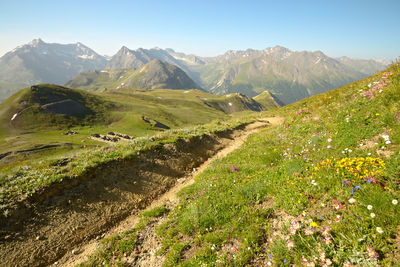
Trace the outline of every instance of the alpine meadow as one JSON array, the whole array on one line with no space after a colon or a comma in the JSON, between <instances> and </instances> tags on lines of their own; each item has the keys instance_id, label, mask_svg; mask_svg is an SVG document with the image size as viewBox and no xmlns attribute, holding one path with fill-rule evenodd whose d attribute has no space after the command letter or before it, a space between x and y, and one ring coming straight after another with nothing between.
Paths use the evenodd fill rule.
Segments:
<instances>
[{"instance_id":1,"label":"alpine meadow","mask_svg":"<svg viewBox=\"0 0 400 267\"><path fill-rule=\"evenodd\" d=\"M146 1L31 1L1 2L0 85L0 266L195 266L344 266L400 266L400 66L398 2L393 0L372 1L287 1L283 3L271 1Z\"/></svg>"}]
</instances>

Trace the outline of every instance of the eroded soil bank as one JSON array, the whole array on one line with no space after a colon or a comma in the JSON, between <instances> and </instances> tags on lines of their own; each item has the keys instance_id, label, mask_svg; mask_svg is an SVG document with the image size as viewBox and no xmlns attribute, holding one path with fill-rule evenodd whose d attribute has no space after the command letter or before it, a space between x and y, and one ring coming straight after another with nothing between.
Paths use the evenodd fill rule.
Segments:
<instances>
[{"instance_id":1,"label":"eroded soil bank","mask_svg":"<svg viewBox=\"0 0 400 267\"><path fill-rule=\"evenodd\" d=\"M165 145L156 151L148 151L141 154L133 161L118 161L112 162L93 171L90 176L78 179L72 184L64 184L54 188L31 203L26 203L13 215L0 223L1 230L0 237L1 266L42 266L52 264L77 247L101 236L117 224L129 216L136 214L166 192L176 184L177 180L187 175L222 149L232 145L237 138L256 128L268 126L267 122L257 122L246 126L244 125L235 129L213 134L204 135L187 140L180 140L175 144Z\"/></svg>"}]
</instances>

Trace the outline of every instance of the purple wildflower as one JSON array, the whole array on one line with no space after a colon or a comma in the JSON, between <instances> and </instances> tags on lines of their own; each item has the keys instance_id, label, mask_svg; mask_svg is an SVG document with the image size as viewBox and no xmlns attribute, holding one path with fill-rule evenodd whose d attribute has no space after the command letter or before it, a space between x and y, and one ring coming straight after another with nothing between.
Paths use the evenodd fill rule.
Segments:
<instances>
[{"instance_id":1,"label":"purple wildflower","mask_svg":"<svg viewBox=\"0 0 400 267\"><path fill-rule=\"evenodd\" d=\"M232 166L231 169L232 172L236 172L240 170L240 167L236 167Z\"/></svg>"}]
</instances>

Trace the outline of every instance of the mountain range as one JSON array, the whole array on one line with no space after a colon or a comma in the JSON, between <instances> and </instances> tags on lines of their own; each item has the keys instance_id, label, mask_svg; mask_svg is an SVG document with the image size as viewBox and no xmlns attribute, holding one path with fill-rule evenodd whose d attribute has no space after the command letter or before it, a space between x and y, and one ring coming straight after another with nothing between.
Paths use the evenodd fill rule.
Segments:
<instances>
[{"instance_id":1,"label":"mountain range","mask_svg":"<svg viewBox=\"0 0 400 267\"><path fill-rule=\"evenodd\" d=\"M155 59L136 69L132 68L122 69L109 69L98 71L91 71L77 75L74 79L66 83L66 86L93 91L112 89L128 88L147 89L201 89L183 70L176 66L160 60Z\"/></svg>"},{"instance_id":2,"label":"mountain range","mask_svg":"<svg viewBox=\"0 0 400 267\"><path fill-rule=\"evenodd\" d=\"M142 67L153 60L157 60L159 69L164 69L163 73L175 76L172 83L170 77L161 77L159 81L142 80L142 82L134 82L128 86L146 89L157 88L180 87L175 78L180 77L185 81L179 85L186 86L191 83L185 76L191 79L193 83L187 88L202 88L212 93L222 95L233 93L241 93L251 97L255 96L267 90L282 104L288 104L312 95L324 92L370 75L375 72L384 68L386 64L373 60L359 60L346 57L332 58L319 51L314 52L304 51L293 51L280 46L272 47L261 50L229 51L222 55L214 57L202 57L176 52L172 49L163 49L157 48L132 50L124 46L111 58L106 58L80 43L72 44L64 44L46 43L40 39L36 39L28 44L17 47L0 58L0 100L3 100L21 88L39 83L49 83L64 84L72 80L87 79L82 77L73 78L79 74L90 71L90 76L103 76L107 72L116 74L120 71L131 72ZM158 75L156 71L149 75L153 80ZM178 67L172 71L165 71L166 67L172 70L170 65ZM97 82L98 87L108 86ZM90 86L85 83L75 87Z\"/></svg>"}]
</instances>

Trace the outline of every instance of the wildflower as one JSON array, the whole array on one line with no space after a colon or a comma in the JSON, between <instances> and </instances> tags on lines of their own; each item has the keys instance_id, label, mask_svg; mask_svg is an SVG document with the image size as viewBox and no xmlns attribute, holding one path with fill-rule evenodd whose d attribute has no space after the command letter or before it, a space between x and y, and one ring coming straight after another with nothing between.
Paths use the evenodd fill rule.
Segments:
<instances>
[{"instance_id":1,"label":"wildflower","mask_svg":"<svg viewBox=\"0 0 400 267\"><path fill-rule=\"evenodd\" d=\"M296 230L300 229L301 228L301 224L299 222L295 221L294 220L291 224L291 228L295 229Z\"/></svg>"},{"instance_id":2,"label":"wildflower","mask_svg":"<svg viewBox=\"0 0 400 267\"><path fill-rule=\"evenodd\" d=\"M323 203L320 204L322 205L320 206L325 207L325 204Z\"/></svg>"},{"instance_id":3,"label":"wildflower","mask_svg":"<svg viewBox=\"0 0 400 267\"><path fill-rule=\"evenodd\" d=\"M138 202L141 202L143 200L140 198L139 197Z\"/></svg>"},{"instance_id":4,"label":"wildflower","mask_svg":"<svg viewBox=\"0 0 400 267\"><path fill-rule=\"evenodd\" d=\"M304 210L302 213L302 216L306 216L306 212Z\"/></svg>"},{"instance_id":5,"label":"wildflower","mask_svg":"<svg viewBox=\"0 0 400 267\"><path fill-rule=\"evenodd\" d=\"M383 234L383 231L381 227L376 227L376 231L381 234L382 232Z\"/></svg>"},{"instance_id":6,"label":"wildflower","mask_svg":"<svg viewBox=\"0 0 400 267\"><path fill-rule=\"evenodd\" d=\"M289 251L294 247L295 247L295 242L291 240L289 240L286 245L286 246Z\"/></svg>"},{"instance_id":7,"label":"wildflower","mask_svg":"<svg viewBox=\"0 0 400 267\"><path fill-rule=\"evenodd\" d=\"M330 224L333 222L331 220L327 220L327 223Z\"/></svg>"},{"instance_id":8,"label":"wildflower","mask_svg":"<svg viewBox=\"0 0 400 267\"><path fill-rule=\"evenodd\" d=\"M357 190L361 188L361 186L360 185L356 185L355 188L356 190L357 188Z\"/></svg>"},{"instance_id":9,"label":"wildflower","mask_svg":"<svg viewBox=\"0 0 400 267\"><path fill-rule=\"evenodd\" d=\"M332 265L332 262L329 258L325 260L325 265L323 266L328 266Z\"/></svg>"},{"instance_id":10,"label":"wildflower","mask_svg":"<svg viewBox=\"0 0 400 267\"><path fill-rule=\"evenodd\" d=\"M310 226L314 228L318 227L318 224L316 222L312 221L310 224Z\"/></svg>"},{"instance_id":11,"label":"wildflower","mask_svg":"<svg viewBox=\"0 0 400 267\"><path fill-rule=\"evenodd\" d=\"M368 205L367 208L368 210L372 210L373 208L373 206L372 205Z\"/></svg>"},{"instance_id":12,"label":"wildflower","mask_svg":"<svg viewBox=\"0 0 400 267\"><path fill-rule=\"evenodd\" d=\"M397 205L398 204L398 200L394 199L393 198L392 203L393 205Z\"/></svg>"},{"instance_id":13,"label":"wildflower","mask_svg":"<svg viewBox=\"0 0 400 267\"><path fill-rule=\"evenodd\" d=\"M330 142L333 140L330 138L328 138L327 141Z\"/></svg>"},{"instance_id":14,"label":"wildflower","mask_svg":"<svg viewBox=\"0 0 400 267\"><path fill-rule=\"evenodd\" d=\"M370 235L373 237L371 238L376 238L376 235L374 234Z\"/></svg>"},{"instance_id":15,"label":"wildflower","mask_svg":"<svg viewBox=\"0 0 400 267\"><path fill-rule=\"evenodd\" d=\"M240 170L240 167L236 167L232 166L231 169L232 172L236 172Z\"/></svg>"},{"instance_id":16,"label":"wildflower","mask_svg":"<svg viewBox=\"0 0 400 267\"><path fill-rule=\"evenodd\" d=\"M334 220L336 221L334 222L340 222L340 215L337 215Z\"/></svg>"},{"instance_id":17,"label":"wildflower","mask_svg":"<svg viewBox=\"0 0 400 267\"><path fill-rule=\"evenodd\" d=\"M314 232L314 230L310 228L306 228L304 231L304 234L308 236L308 235L312 235Z\"/></svg>"},{"instance_id":18,"label":"wildflower","mask_svg":"<svg viewBox=\"0 0 400 267\"><path fill-rule=\"evenodd\" d=\"M330 230L331 232L331 228L328 226L323 228L321 233L322 233L323 236L327 236L329 233Z\"/></svg>"},{"instance_id":19,"label":"wildflower","mask_svg":"<svg viewBox=\"0 0 400 267\"><path fill-rule=\"evenodd\" d=\"M356 202L356 199L352 198L351 198L348 200L350 204L352 204Z\"/></svg>"},{"instance_id":20,"label":"wildflower","mask_svg":"<svg viewBox=\"0 0 400 267\"><path fill-rule=\"evenodd\" d=\"M368 254L369 257L376 260L377 258L378 260L379 255L373 248L372 246L367 246L367 250Z\"/></svg>"},{"instance_id":21,"label":"wildflower","mask_svg":"<svg viewBox=\"0 0 400 267\"><path fill-rule=\"evenodd\" d=\"M272 264L269 260L267 263L268 266L272 266Z\"/></svg>"},{"instance_id":22,"label":"wildflower","mask_svg":"<svg viewBox=\"0 0 400 267\"><path fill-rule=\"evenodd\" d=\"M372 213L370 214L371 218L375 218L375 213Z\"/></svg>"}]
</instances>

